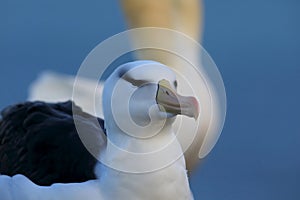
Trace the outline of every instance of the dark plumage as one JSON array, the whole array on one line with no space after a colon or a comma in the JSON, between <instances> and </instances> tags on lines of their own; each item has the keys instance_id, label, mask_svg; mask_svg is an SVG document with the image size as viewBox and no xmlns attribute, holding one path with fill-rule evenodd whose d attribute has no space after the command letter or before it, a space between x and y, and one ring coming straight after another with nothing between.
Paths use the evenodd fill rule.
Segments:
<instances>
[{"instance_id":1,"label":"dark plumage","mask_svg":"<svg viewBox=\"0 0 300 200\"><path fill-rule=\"evenodd\" d=\"M96 178L94 172L94 167L97 161L86 149L82 143L77 133L74 122L72 112L72 101L61 103L27 102L8 107L1 112L2 118L0 121L0 173L11 176L18 174L22 174L26 176L38 185L50 185L54 183L58 183L81 182ZM79 117L82 123L91 123L89 120L92 116L82 111L78 106L73 106L77 111L77 117ZM97 119L102 129L99 134L104 133L103 123L103 119ZM96 129L92 125L90 129ZM96 131L99 132L98 128Z\"/></svg>"}]
</instances>

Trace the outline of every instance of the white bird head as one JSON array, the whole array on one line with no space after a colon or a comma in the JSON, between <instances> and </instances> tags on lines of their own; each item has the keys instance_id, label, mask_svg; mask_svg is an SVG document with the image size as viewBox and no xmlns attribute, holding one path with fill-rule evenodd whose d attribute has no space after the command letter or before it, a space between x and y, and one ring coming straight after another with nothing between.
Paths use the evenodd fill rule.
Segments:
<instances>
[{"instance_id":1,"label":"white bird head","mask_svg":"<svg viewBox=\"0 0 300 200\"><path fill-rule=\"evenodd\" d=\"M136 61L134 62L126 63L117 68L106 81L104 85L103 95L102 99L103 103L103 109L106 129L113 129L117 127L124 132L132 134L138 133L137 137L151 137L165 126L165 124L171 124L174 120L174 116L180 114L197 119L199 112L199 107L196 98L192 97L184 97L176 93L177 82L175 73L168 67L160 63L152 61Z\"/></svg>"}]
</instances>

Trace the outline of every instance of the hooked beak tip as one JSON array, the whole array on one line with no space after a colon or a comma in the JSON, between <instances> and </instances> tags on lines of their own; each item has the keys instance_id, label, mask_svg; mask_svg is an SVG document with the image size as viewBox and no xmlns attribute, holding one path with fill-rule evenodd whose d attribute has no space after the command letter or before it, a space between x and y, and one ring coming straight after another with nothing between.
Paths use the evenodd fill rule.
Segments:
<instances>
[{"instance_id":1,"label":"hooked beak tip","mask_svg":"<svg viewBox=\"0 0 300 200\"><path fill-rule=\"evenodd\" d=\"M199 104L196 98L194 97L190 97L191 99L190 101L192 105L191 107L193 110L193 117L196 121L198 119L199 113Z\"/></svg>"}]
</instances>

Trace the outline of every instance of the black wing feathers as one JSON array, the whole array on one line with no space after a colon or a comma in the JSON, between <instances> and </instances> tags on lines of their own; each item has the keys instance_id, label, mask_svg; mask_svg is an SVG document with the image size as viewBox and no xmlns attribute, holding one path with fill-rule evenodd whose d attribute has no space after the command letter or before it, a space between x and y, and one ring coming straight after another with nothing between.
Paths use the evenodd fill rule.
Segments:
<instances>
[{"instance_id":1,"label":"black wing feathers","mask_svg":"<svg viewBox=\"0 0 300 200\"><path fill-rule=\"evenodd\" d=\"M50 185L54 183L58 183L81 182L96 178L94 172L94 167L97 161L86 149L82 143L76 131L72 113L72 101L61 103L27 102L8 107L2 111L2 118L0 121L0 173L8 175L22 174L26 176L38 185ZM76 109L76 113L79 114L82 120L89 120L92 116L84 112L78 107L74 105L73 109ZM104 134L103 119L97 119L103 131L99 134Z\"/></svg>"}]
</instances>

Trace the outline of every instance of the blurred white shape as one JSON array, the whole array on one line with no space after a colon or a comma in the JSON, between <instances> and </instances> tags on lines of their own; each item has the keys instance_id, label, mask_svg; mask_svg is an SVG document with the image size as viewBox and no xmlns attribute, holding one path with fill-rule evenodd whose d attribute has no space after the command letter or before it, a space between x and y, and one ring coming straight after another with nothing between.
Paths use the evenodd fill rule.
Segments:
<instances>
[{"instance_id":1,"label":"blurred white shape","mask_svg":"<svg viewBox=\"0 0 300 200\"><path fill-rule=\"evenodd\" d=\"M58 102L65 101L73 99L72 97L75 78L74 76L57 73L49 71L45 71L32 83L29 89L29 93L28 100L31 101L35 101ZM101 98L103 83L89 78L80 77L76 77L77 84L78 88L77 89L80 94L80 98L76 98L76 104L80 106L84 111L97 116L103 118L102 109L95 111L93 106L90 102L90 95L93 94L95 95L95 101L97 104L96 108L102 108L102 102ZM97 89L94 91L95 85L98 85Z\"/></svg>"}]
</instances>

